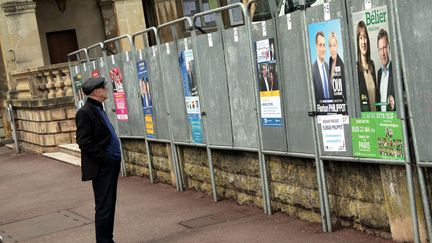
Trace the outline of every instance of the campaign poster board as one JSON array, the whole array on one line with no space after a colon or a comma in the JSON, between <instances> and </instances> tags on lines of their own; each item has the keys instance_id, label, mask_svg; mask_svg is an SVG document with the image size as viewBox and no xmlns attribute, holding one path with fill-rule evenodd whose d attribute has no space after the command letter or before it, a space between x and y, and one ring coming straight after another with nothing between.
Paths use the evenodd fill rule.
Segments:
<instances>
[{"instance_id":1,"label":"campaign poster board","mask_svg":"<svg viewBox=\"0 0 432 243\"><path fill-rule=\"evenodd\" d=\"M352 125L353 153L355 157L363 157L383 159L404 160L404 151L403 134L401 120L396 117L396 112L366 112L362 114L362 118L352 118Z\"/></svg>"},{"instance_id":2,"label":"campaign poster board","mask_svg":"<svg viewBox=\"0 0 432 243\"><path fill-rule=\"evenodd\" d=\"M390 39L392 35L389 32L389 25L388 21L390 13L386 5L358 12L352 13L353 32L355 43L356 63L358 79L359 97L361 112L386 112L388 111L393 112L397 110L396 103L396 93L393 75L393 67L391 57L390 42L395 41Z\"/></svg>"},{"instance_id":3,"label":"campaign poster board","mask_svg":"<svg viewBox=\"0 0 432 243\"><path fill-rule=\"evenodd\" d=\"M128 119L128 112L126 99L125 92L123 86L123 76L121 72L120 67L115 67L110 70L109 74L110 76L113 93L114 102L115 106L116 114L117 119L121 121L127 121Z\"/></svg>"},{"instance_id":4,"label":"campaign poster board","mask_svg":"<svg viewBox=\"0 0 432 243\"><path fill-rule=\"evenodd\" d=\"M312 78L316 104L316 111L322 115L329 114L340 114L347 115L348 111L347 98L346 99L347 90L345 73L344 68L344 50L341 29L341 20L338 18L321 22L309 24L308 29Z\"/></svg>"},{"instance_id":5,"label":"campaign poster board","mask_svg":"<svg viewBox=\"0 0 432 243\"><path fill-rule=\"evenodd\" d=\"M137 68L138 84L139 82L141 103L144 116L145 128L147 138L155 138L154 126L153 107L150 82L148 65L146 60L141 60L136 63Z\"/></svg>"},{"instance_id":6,"label":"campaign poster board","mask_svg":"<svg viewBox=\"0 0 432 243\"><path fill-rule=\"evenodd\" d=\"M275 45L273 37L269 39L260 40L255 42L255 47L257 67L258 85L260 97L261 121L261 126L283 127L280 91L280 85L278 77Z\"/></svg>"},{"instance_id":7,"label":"campaign poster board","mask_svg":"<svg viewBox=\"0 0 432 243\"><path fill-rule=\"evenodd\" d=\"M203 133L201 112L200 105L201 104L199 99L195 68L195 63L193 54L193 50L185 50L179 52L179 62L182 80L184 97L185 97L186 111L189 123L191 128L192 142L195 143L203 143Z\"/></svg>"}]
</instances>

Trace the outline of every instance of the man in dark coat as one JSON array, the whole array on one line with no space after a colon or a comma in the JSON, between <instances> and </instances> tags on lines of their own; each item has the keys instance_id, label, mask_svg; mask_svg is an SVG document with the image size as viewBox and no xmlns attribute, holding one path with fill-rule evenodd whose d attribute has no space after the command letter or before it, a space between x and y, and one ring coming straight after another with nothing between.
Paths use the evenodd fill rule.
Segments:
<instances>
[{"instance_id":1,"label":"man in dark coat","mask_svg":"<svg viewBox=\"0 0 432 243\"><path fill-rule=\"evenodd\" d=\"M113 127L103 109L102 103L107 99L107 92L105 78L101 77L94 77L85 81L82 86L83 93L88 96L86 103L76 114L77 142L81 150L81 159L82 181L92 180L92 184L95 198L95 219L96 241L98 243L113 242L113 231L116 200L117 182L120 169L121 157L121 152L119 140Z\"/></svg>"},{"instance_id":2,"label":"man in dark coat","mask_svg":"<svg viewBox=\"0 0 432 243\"><path fill-rule=\"evenodd\" d=\"M380 110L383 111L395 111L396 108L395 103L395 93L393 80L392 69L392 64L390 59L389 52L390 47L387 30L381 29L378 34L377 43L381 61L382 67L378 71L378 102L382 103Z\"/></svg>"}]
</instances>

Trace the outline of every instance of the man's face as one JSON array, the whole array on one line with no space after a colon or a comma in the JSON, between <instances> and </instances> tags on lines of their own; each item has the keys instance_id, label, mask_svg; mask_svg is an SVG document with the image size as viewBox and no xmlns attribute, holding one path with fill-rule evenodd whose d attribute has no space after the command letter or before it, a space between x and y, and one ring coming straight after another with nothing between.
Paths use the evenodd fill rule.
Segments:
<instances>
[{"instance_id":1,"label":"man's face","mask_svg":"<svg viewBox=\"0 0 432 243\"><path fill-rule=\"evenodd\" d=\"M325 40L323 36L319 35L317 39L316 45L317 49L317 54L318 58L322 63L324 60L326 51L325 44Z\"/></svg>"},{"instance_id":2,"label":"man's face","mask_svg":"<svg viewBox=\"0 0 432 243\"><path fill-rule=\"evenodd\" d=\"M263 64L262 71L263 76L265 76L266 78L267 74L267 67L268 66L264 65Z\"/></svg>"},{"instance_id":3,"label":"man's face","mask_svg":"<svg viewBox=\"0 0 432 243\"><path fill-rule=\"evenodd\" d=\"M381 38L378 42L378 47L380 55L381 62L383 66L387 65L389 61L389 57L388 48L389 48L387 39L385 38Z\"/></svg>"},{"instance_id":4,"label":"man's face","mask_svg":"<svg viewBox=\"0 0 432 243\"><path fill-rule=\"evenodd\" d=\"M104 101L108 98L108 94L107 90L105 86L98 88L94 90L94 95L99 98L100 98L100 100Z\"/></svg>"}]
</instances>

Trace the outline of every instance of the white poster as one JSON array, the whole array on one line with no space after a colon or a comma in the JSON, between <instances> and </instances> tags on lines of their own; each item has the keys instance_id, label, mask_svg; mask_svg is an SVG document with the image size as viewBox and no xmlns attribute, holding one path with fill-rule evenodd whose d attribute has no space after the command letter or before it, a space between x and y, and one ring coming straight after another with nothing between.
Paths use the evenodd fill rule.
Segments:
<instances>
[{"instance_id":1,"label":"white poster","mask_svg":"<svg viewBox=\"0 0 432 243\"><path fill-rule=\"evenodd\" d=\"M344 132L344 119L342 115L327 115L323 116L320 116L322 132L323 143L324 151L329 152L339 152L346 151L346 146Z\"/></svg>"}]
</instances>

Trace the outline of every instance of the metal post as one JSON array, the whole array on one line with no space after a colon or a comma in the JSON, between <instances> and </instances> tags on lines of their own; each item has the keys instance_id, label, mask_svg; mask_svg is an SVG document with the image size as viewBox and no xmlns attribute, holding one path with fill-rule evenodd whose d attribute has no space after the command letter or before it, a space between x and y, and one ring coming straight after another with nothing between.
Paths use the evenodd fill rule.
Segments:
<instances>
[{"instance_id":1,"label":"metal post","mask_svg":"<svg viewBox=\"0 0 432 243\"><path fill-rule=\"evenodd\" d=\"M9 104L7 108L8 112L8 115L9 121L11 125L12 130L12 134L15 146L16 152L17 153L19 153L19 146L18 139L16 131L15 120L13 112L13 108L11 104Z\"/></svg>"},{"instance_id":2,"label":"metal post","mask_svg":"<svg viewBox=\"0 0 432 243\"><path fill-rule=\"evenodd\" d=\"M327 207L324 200L327 196L326 191L323 190L324 186L322 181L322 177L321 168L322 162L319 157L320 153L320 144L318 141L319 136L318 135L318 130L317 126L316 117L311 118L311 124L313 128L313 138L315 146L315 158L316 172L318 187L320 206L321 219L322 227L323 232L329 232L329 227L328 223L327 218L330 217L327 213L328 212ZM311 86L310 82L307 82L308 88L308 92L309 104L313 107L309 107L313 110L315 110L315 100L311 97L315 97L315 92ZM306 48L306 53L310 53L309 46L307 40L306 31L303 31L303 36L304 42L303 44ZM307 67L308 79L311 80L311 71L310 67L311 67L309 58L307 61L308 64ZM302 10L303 22L304 26L306 22L306 11Z\"/></svg>"}]
</instances>

